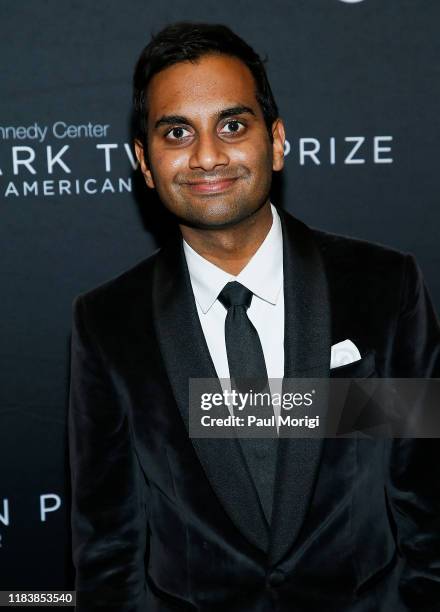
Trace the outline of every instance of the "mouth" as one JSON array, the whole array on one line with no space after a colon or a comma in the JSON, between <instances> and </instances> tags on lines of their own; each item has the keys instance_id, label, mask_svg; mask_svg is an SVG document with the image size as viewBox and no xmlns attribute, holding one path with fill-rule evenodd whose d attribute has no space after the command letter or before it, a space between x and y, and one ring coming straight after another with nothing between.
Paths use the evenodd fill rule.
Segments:
<instances>
[{"instance_id":1,"label":"mouth","mask_svg":"<svg viewBox=\"0 0 440 612\"><path fill-rule=\"evenodd\" d=\"M205 180L190 182L185 182L184 185L194 192L199 193L203 193L207 194L214 193L219 193L227 190L237 181L239 177L234 178L223 179L213 180Z\"/></svg>"}]
</instances>

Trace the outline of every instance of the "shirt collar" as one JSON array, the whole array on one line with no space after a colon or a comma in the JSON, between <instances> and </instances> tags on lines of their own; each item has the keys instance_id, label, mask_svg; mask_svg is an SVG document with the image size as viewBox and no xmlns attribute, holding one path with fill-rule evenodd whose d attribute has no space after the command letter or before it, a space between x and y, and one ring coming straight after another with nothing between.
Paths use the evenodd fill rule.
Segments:
<instances>
[{"instance_id":1,"label":"shirt collar","mask_svg":"<svg viewBox=\"0 0 440 612\"><path fill-rule=\"evenodd\" d=\"M183 246L195 298L203 313L206 314L213 304L226 283L236 280L262 299L274 305L277 303L283 280L283 258L281 222L276 208L271 203L272 219L272 225L265 239L246 266L236 277L226 272L201 256L183 239Z\"/></svg>"}]
</instances>

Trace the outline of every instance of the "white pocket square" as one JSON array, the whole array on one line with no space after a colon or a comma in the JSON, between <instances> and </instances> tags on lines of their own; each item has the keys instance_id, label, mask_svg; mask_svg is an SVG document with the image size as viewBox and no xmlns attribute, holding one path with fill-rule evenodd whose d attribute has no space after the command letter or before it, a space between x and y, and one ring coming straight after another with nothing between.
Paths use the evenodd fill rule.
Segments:
<instances>
[{"instance_id":1,"label":"white pocket square","mask_svg":"<svg viewBox=\"0 0 440 612\"><path fill-rule=\"evenodd\" d=\"M330 369L349 364L356 361L360 360L361 358L360 352L354 343L348 339L337 343L331 347L331 356Z\"/></svg>"}]
</instances>

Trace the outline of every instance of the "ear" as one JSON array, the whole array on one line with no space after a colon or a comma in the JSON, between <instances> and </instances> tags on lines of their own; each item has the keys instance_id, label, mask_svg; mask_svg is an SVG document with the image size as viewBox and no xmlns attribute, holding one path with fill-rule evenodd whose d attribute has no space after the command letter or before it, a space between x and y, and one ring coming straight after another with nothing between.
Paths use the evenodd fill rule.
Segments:
<instances>
[{"instance_id":1,"label":"ear","mask_svg":"<svg viewBox=\"0 0 440 612\"><path fill-rule=\"evenodd\" d=\"M278 118L272 123L273 149L273 171L279 171L283 168L284 164L284 155L285 133L284 125L282 119Z\"/></svg>"},{"instance_id":2,"label":"ear","mask_svg":"<svg viewBox=\"0 0 440 612\"><path fill-rule=\"evenodd\" d=\"M140 141L136 139L134 142L135 150L136 157L139 163L140 168L143 175L146 183L149 188L155 188L154 180L153 179L150 168L145 159L144 152L144 147Z\"/></svg>"}]
</instances>

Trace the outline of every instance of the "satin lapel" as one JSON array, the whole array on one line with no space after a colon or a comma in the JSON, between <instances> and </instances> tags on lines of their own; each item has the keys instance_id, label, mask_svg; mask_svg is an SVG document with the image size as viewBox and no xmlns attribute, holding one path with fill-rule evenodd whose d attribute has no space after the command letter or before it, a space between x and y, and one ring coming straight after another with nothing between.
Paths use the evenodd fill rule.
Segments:
<instances>
[{"instance_id":1,"label":"satin lapel","mask_svg":"<svg viewBox=\"0 0 440 612\"><path fill-rule=\"evenodd\" d=\"M285 378L329 378L330 372L331 322L327 281L321 256L310 229L306 225L280 210L283 234L285 321ZM269 561L273 566L285 555L295 542L310 504L324 441L320 439L298 439L280 438L274 495Z\"/></svg>"},{"instance_id":2,"label":"satin lapel","mask_svg":"<svg viewBox=\"0 0 440 612\"><path fill-rule=\"evenodd\" d=\"M182 245L180 240L175 246L168 246L159 253L156 263L153 284L153 315L160 348L175 399L188 432L189 432L189 378L217 378L216 373L199 320ZM237 438L210 439L190 438L201 464L212 487L225 510L241 533L253 544L265 552L268 548L269 540L267 524L260 506L258 496L244 460ZM219 393L222 388L217 380Z\"/></svg>"}]
</instances>

